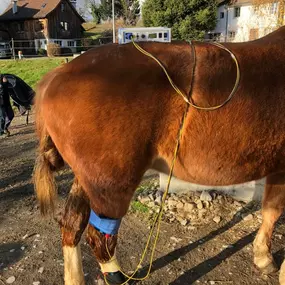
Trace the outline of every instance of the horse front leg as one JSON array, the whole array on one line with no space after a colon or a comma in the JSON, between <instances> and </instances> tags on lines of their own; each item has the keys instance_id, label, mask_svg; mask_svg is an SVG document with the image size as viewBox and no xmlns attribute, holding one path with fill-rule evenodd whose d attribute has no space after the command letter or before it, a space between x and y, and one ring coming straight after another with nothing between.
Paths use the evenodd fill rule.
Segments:
<instances>
[{"instance_id":1,"label":"horse front leg","mask_svg":"<svg viewBox=\"0 0 285 285\"><path fill-rule=\"evenodd\" d=\"M78 183L77 179L75 179L70 193L67 200L64 211L63 215L59 222L61 228L62 238L62 243L64 259L64 279L66 285L85 285L84 276L82 262L81 251L80 247L79 242L84 231L88 223L90 212L90 208L88 199L83 191L82 187Z\"/></svg>"},{"instance_id":2,"label":"horse front leg","mask_svg":"<svg viewBox=\"0 0 285 285\"><path fill-rule=\"evenodd\" d=\"M280 216L283 212L285 204L285 174L283 173L267 176L265 192L263 200L262 211L262 215L263 219L262 224L254 241L254 262L257 267L265 274L269 274L278 271L271 252L271 241L274 228L275 224ZM281 269L280 277L280 281L281 285L285 285L285 267L283 273Z\"/></svg>"},{"instance_id":3,"label":"horse front leg","mask_svg":"<svg viewBox=\"0 0 285 285\"><path fill-rule=\"evenodd\" d=\"M100 266L101 271L106 279L107 283L111 285L119 284L123 284L126 280L126 279L120 270L120 267L117 260L115 251L117 243L118 233L119 228L121 219L111 219L101 216L99 217L95 212L91 211L90 219L87 232L87 241L91 248Z\"/></svg>"}]
</instances>

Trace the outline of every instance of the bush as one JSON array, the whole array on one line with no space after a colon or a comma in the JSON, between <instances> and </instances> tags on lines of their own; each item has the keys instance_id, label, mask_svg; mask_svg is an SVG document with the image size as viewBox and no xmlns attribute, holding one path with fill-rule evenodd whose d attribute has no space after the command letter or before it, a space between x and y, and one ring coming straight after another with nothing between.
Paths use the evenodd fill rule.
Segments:
<instances>
[{"instance_id":1,"label":"bush","mask_svg":"<svg viewBox=\"0 0 285 285\"><path fill-rule=\"evenodd\" d=\"M38 55L42 56L46 56L47 55L47 51L45 49L41 48L39 48L38 51Z\"/></svg>"},{"instance_id":2,"label":"bush","mask_svg":"<svg viewBox=\"0 0 285 285\"><path fill-rule=\"evenodd\" d=\"M60 56L61 54L61 48L59 44L52 43L48 43L50 44L47 44L47 55L50 57Z\"/></svg>"}]
</instances>

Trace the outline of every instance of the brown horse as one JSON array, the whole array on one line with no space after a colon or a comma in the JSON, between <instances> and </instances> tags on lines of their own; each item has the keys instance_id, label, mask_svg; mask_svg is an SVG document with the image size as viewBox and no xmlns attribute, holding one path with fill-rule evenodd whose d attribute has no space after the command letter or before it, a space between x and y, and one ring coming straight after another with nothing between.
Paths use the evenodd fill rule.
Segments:
<instances>
[{"instance_id":1,"label":"brown horse","mask_svg":"<svg viewBox=\"0 0 285 285\"><path fill-rule=\"evenodd\" d=\"M78 58L46 75L39 85L36 98L37 119L37 129L40 145L35 172L36 189L42 212L46 214L54 206L55 190L52 173L57 170L66 162L75 173L75 180L60 223L61 227L65 265L65 284L70 285L84 284L80 250L78 243L84 230L88 226L87 239L110 284L120 284L123 280L115 255L117 233L121 218L125 215L134 192L146 170L152 168L168 173L172 158L179 127L186 105L185 101L174 91L160 67L152 60L140 53L132 44L126 45L112 44L90 50ZM207 112L190 108L186 118L186 123L174 172L175 176L186 181L207 185L228 185L245 182L267 177L263 206L263 222L254 242L254 263L267 274L276 269L270 250L272 233L275 223L283 211L285 204L285 42L285 27L259 40L246 43L228 43L224 45L236 55L240 65L241 79L237 92L229 103L217 111ZM197 105L208 107L222 103L232 90L236 77L236 67L228 53L222 49L207 43L194 42L197 61L194 78L192 74L193 60L192 49L187 42L169 43L142 43L142 47L158 58L164 65L179 88L187 95L193 82L192 98ZM280 284L285 285L285 264L280 272ZM112 258L108 254L105 244L106 239Z\"/></svg>"}]
</instances>

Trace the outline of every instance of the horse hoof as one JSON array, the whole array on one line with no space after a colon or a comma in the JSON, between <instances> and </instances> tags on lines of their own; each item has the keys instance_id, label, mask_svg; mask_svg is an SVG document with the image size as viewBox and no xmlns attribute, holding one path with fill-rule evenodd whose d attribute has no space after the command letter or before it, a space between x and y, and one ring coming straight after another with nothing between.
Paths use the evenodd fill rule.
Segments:
<instances>
[{"instance_id":1,"label":"horse hoof","mask_svg":"<svg viewBox=\"0 0 285 285\"><path fill-rule=\"evenodd\" d=\"M99 275L97 280L97 284L100 285L106 285L104 284L113 285L118 285L122 284L129 285L133 284L129 282L127 283L124 283L127 281L126 277L120 272L119 271L117 272L104 274L104 277L103 275Z\"/></svg>"},{"instance_id":2,"label":"horse hoof","mask_svg":"<svg viewBox=\"0 0 285 285\"><path fill-rule=\"evenodd\" d=\"M265 267L260 269L263 275L269 275L274 273L278 271L278 268L275 262L274 261L272 262Z\"/></svg>"}]
</instances>

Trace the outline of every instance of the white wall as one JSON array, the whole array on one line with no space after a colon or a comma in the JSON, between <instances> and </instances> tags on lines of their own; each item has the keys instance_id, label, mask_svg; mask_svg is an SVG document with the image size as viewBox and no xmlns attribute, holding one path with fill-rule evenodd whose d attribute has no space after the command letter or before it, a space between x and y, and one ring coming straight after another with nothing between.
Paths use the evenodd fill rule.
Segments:
<instances>
[{"instance_id":1,"label":"white wall","mask_svg":"<svg viewBox=\"0 0 285 285\"><path fill-rule=\"evenodd\" d=\"M6 9L9 5L10 4L10 0L0 0L0 14L2 14Z\"/></svg>"},{"instance_id":2,"label":"white wall","mask_svg":"<svg viewBox=\"0 0 285 285\"><path fill-rule=\"evenodd\" d=\"M228 40L230 39L229 34L231 32L235 32L235 37L231 40L236 41L248 41L250 38L250 31L253 29L258 29L258 37L261 37L267 34L276 28L277 24L278 14L278 6L273 7L272 5L278 5L276 4L268 4L256 9L251 3L240 6L237 4L234 6L230 6L227 11L226 6L219 6L217 13L217 17L218 21L215 29L210 33L220 33L223 38L226 34L226 29L228 32ZM240 7L240 17L235 17L235 7ZM220 12L224 12L225 17L222 20L220 17ZM228 16L228 21L226 20Z\"/></svg>"}]
</instances>

